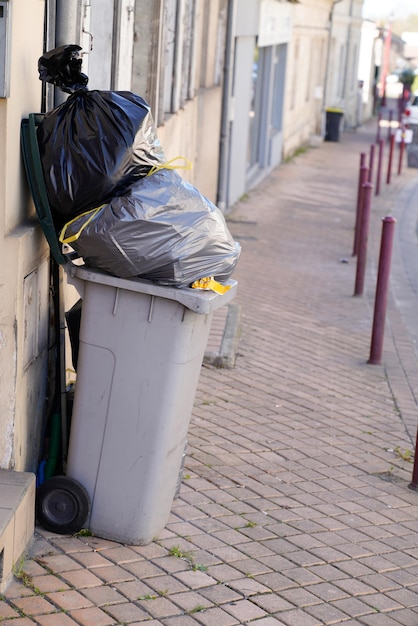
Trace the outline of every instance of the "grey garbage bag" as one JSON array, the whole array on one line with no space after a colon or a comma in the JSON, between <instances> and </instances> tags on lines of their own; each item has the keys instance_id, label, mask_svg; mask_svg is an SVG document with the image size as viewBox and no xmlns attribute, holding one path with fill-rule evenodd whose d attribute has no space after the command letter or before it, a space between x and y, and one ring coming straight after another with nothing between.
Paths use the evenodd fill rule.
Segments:
<instances>
[{"instance_id":1,"label":"grey garbage bag","mask_svg":"<svg viewBox=\"0 0 418 626\"><path fill-rule=\"evenodd\" d=\"M133 183L125 195L113 198L109 203L75 218L66 224L61 232L60 241L69 243L89 267L105 271L120 278L139 277L151 280L161 284L182 287L190 286L194 281L212 275L219 281L226 280L233 272L240 254L240 245L233 240L221 210L183 179L175 170L164 168Z\"/></svg>"}]
</instances>

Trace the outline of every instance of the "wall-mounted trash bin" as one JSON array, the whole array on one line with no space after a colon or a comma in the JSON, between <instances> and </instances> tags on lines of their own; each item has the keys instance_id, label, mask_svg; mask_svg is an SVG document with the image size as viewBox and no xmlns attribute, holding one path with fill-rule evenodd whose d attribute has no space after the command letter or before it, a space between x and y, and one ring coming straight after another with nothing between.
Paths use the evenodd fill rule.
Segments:
<instances>
[{"instance_id":1,"label":"wall-mounted trash bin","mask_svg":"<svg viewBox=\"0 0 418 626\"><path fill-rule=\"evenodd\" d=\"M336 108L326 108L326 126L325 141L331 141L338 142L339 140L340 130L342 118L344 113L342 109Z\"/></svg>"},{"instance_id":2,"label":"wall-mounted trash bin","mask_svg":"<svg viewBox=\"0 0 418 626\"><path fill-rule=\"evenodd\" d=\"M87 526L93 534L123 543L142 545L151 542L167 523L175 495L190 420L213 312L236 296L237 282L230 279L231 289L222 295L209 291L166 287L142 280L126 280L73 265L69 270L68 278L76 287L82 298L82 308L77 373L66 474L77 480L86 488L91 500L91 511Z\"/></svg>"}]
</instances>

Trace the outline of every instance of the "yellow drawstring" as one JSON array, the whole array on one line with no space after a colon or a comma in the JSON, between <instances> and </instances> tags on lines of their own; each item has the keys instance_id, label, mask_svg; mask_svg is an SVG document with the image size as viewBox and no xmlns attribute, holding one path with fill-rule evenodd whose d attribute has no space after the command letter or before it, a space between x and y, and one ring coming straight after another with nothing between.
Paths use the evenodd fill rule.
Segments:
<instances>
[{"instance_id":1,"label":"yellow drawstring","mask_svg":"<svg viewBox=\"0 0 418 626\"><path fill-rule=\"evenodd\" d=\"M231 288L231 285L223 285L216 281L215 281L213 277L207 277L194 281L191 286L194 289L211 290L219 294L223 294Z\"/></svg>"},{"instance_id":2,"label":"yellow drawstring","mask_svg":"<svg viewBox=\"0 0 418 626\"><path fill-rule=\"evenodd\" d=\"M168 169L172 170L177 169L183 169L188 170L192 169L192 163L186 158L182 156L177 156L164 163L157 164L151 167L150 171L146 174L149 176L162 169ZM183 159L184 164L176 165L172 164L179 159Z\"/></svg>"},{"instance_id":3,"label":"yellow drawstring","mask_svg":"<svg viewBox=\"0 0 418 626\"><path fill-rule=\"evenodd\" d=\"M84 212L65 224L60 233L59 240L61 243L66 244L72 243L78 239L82 232L93 219L98 212L106 205L103 204L91 210ZM87 216L87 215L91 214L89 218L84 222L78 232L65 238L65 233L68 227L83 217Z\"/></svg>"}]
</instances>

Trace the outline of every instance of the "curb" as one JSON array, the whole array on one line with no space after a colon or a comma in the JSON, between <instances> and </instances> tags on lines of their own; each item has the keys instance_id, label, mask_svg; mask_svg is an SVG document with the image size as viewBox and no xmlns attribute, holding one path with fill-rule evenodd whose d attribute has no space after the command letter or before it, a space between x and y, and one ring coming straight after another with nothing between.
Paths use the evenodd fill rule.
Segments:
<instances>
[{"instance_id":1,"label":"curb","mask_svg":"<svg viewBox=\"0 0 418 626\"><path fill-rule=\"evenodd\" d=\"M228 304L228 310L219 351L217 352L209 351L205 352L204 356L203 363L218 368L232 369L235 365L236 356L240 332L240 328L241 306L235 303Z\"/></svg>"}]
</instances>

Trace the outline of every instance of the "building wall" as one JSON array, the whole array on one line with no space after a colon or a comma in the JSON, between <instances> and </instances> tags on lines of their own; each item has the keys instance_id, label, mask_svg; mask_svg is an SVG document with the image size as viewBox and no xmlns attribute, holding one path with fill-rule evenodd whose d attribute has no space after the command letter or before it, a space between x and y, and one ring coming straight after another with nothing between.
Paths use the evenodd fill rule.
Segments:
<instances>
[{"instance_id":1,"label":"building wall","mask_svg":"<svg viewBox=\"0 0 418 626\"><path fill-rule=\"evenodd\" d=\"M356 127L359 122L359 107L358 69L361 35L361 18L362 0L343 0L335 4L330 0L308 0L295 6L293 30L288 59L285 101L284 132L284 156L289 156L302 145L306 145L316 137L324 137L326 107L340 107L344 112L344 127Z\"/></svg>"},{"instance_id":2,"label":"building wall","mask_svg":"<svg viewBox=\"0 0 418 626\"><path fill-rule=\"evenodd\" d=\"M20 152L20 119L30 112L41 110L41 86L37 71L37 59L42 55L44 0L14 0L12 4L11 27L11 60L10 97L0 99L0 305L0 469L35 470L39 456L41 425L44 417L48 346L47 341L49 285L48 272L48 251L35 219L26 184Z\"/></svg>"},{"instance_id":3,"label":"building wall","mask_svg":"<svg viewBox=\"0 0 418 626\"><path fill-rule=\"evenodd\" d=\"M330 54L329 77L326 106L341 107L344 112L344 128L353 128L359 125L358 115L359 99L358 72L361 42L362 10L362 0L346 0L334 6L334 10L331 39L334 53Z\"/></svg>"},{"instance_id":4,"label":"building wall","mask_svg":"<svg viewBox=\"0 0 418 626\"><path fill-rule=\"evenodd\" d=\"M323 117L325 80L327 71L328 42L329 34L329 18L332 4L331 0L307 0L305 2L295 5L292 36L289 46L288 62L286 70L285 102L284 117L284 158L290 156L301 146L308 144L312 136L320 136L323 131Z\"/></svg>"},{"instance_id":5,"label":"building wall","mask_svg":"<svg viewBox=\"0 0 418 626\"><path fill-rule=\"evenodd\" d=\"M228 210L245 193L264 178L281 161L284 131L283 122L283 109L286 61L288 53L288 43L291 37L293 6L287 3L279 3L269 0L237 0L233 26L232 38L234 43L233 76L228 94L229 104L226 113L229 117L229 143L226 190L224 196L225 204Z\"/></svg>"},{"instance_id":6,"label":"building wall","mask_svg":"<svg viewBox=\"0 0 418 626\"><path fill-rule=\"evenodd\" d=\"M144 97L150 104L161 144L168 159L180 156L189 160L192 165L191 170L182 170L181 175L195 185L207 197L216 203L222 95L222 73L227 5L226 0L183 0L178 3L171 0L145 0L136 4L133 55L132 91ZM173 32L173 23L177 31ZM179 13L175 14L176 6Z\"/></svg>"},{"instance_id":7,"label":"building wall","mask_svg":"<svg viewBox=\"0 0 418 626\"><path fill-rule=\"evenodd\" d=\"M363 101L362 114L364 120L369 119L373 114L375 95L375 74L377 65L376 60L376 50L378 39L378 30L375 23L371 21L364 21L362 25L358 75L358 79L363 83L362 94L362 103Z\"/></svg>"}]
</instances>

